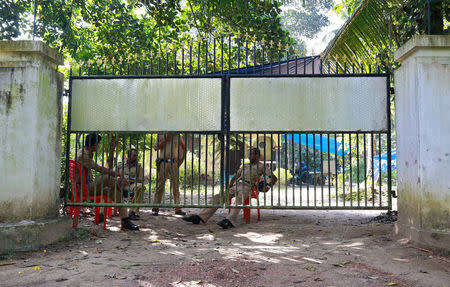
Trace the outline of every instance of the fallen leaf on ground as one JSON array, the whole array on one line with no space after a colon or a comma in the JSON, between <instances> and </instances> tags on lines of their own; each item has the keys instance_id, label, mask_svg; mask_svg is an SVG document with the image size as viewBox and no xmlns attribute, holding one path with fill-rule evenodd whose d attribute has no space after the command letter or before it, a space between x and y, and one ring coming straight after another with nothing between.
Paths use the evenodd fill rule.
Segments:
<instances>
[{"instance_id":1,"label":"fallen leaf on ground","mask_svg":"<svg viewBox=\"0 0 450 287\"><path fill-rule=\"evenodd\" d=\"M4 263L0 264L0 266L4 266L13 265L16 263L14 262L10 262L12 263Z\"/></svg>"},{"instance_id":2,"label":"fallen leaf on ground","mask_svg":"<svg viewBox=\"0 0 450 287\"><path fill-rule=\"evenodd\" d=\"M34 270L38 271L39 269L40 271L40 267L38 266L34 266Z\"/></svg>"},{"instance_id":3,"label":"fallen leaf on ground","mask_svg":"<svg viewBox=\"0 0 450 287\"><path fill-rule=\"evenodd\" d=\"M58 282L62 282L68 280L67 278L59 278L54 281Z\"/></svg>"},{"instance_id":4,"label":"fallen leaf on ground","mask_svg":"<svg viewBox=\"0 0 450 287\"><path fill-rule=\"evenodd\" d=\"M305 266L304 268L307 270L312 270L315 268L312 266Z\"/></svg>"},{"instance_id":5,"label":"fallen leaf on ground","mask_svg":"<svg viewBox=\"0 0 450 287\"><path fill-rule=\"evenodd\" d=\"M323 279L319 277L317 278L315 278L314 281L323 281Z\"/></svg>"},{"instance_id":6,"label":"fallen leaf on ground","mask_svg":"<svg viewBox=\"0 0 450 287\"><path fill-rule=\"evenodd\" d=\"M124 269L131 269L131 266L125 265L127 266L122 266L119 268Z\"/></svg>"},{"instance_id":7,"label":"fallen leaf on ground","mask_svg":"<svg viewBox=\"0 0 450 287\"><path fill-rule=\"evenodd\" d=\"M236 269L232 268L230 269L235 273L240 273L240 271Z\"/></svg>"},{"instance_id":8,"label":"fallen leaf on ground","mask_svg":"<svg viewBox=\"0 0 450 287\"><path fill-rule=\"evenodd\" d=\"M369 279L376 280L380 277L377 276L368 276Z\"/></svg>"},{"instance_id":9,"label":"fallen leaf on ground","mask_svg":"<svg viewBox=\"0 0 450 287\"><path fill-rule=\"evenodd\" d=\"M103 241L101 240L96 240L95 243L98 244L103 244Z\"/></svg>"},{"instance_id":10,"label":"fallen leaf on ground","mask_svg":"<svg viewBox=\"0 0 450 287\"><path fill-rule=\"evenodd\" d=\"M198 280L194 281L190 281L190 283L188 284L192 285L196 285L202 283L202 280Z\"/></svg>"},{"instance_id":11,"label":"fallen leaf on ground","mask_svg":"<svg viewBox=\"0 0 450 287\"><path fill-rule=\"evenodd\" d=\"M385 285L387 286L397 286L398 284L394 282L390 282Z\"/></svg>"}]
</instances>

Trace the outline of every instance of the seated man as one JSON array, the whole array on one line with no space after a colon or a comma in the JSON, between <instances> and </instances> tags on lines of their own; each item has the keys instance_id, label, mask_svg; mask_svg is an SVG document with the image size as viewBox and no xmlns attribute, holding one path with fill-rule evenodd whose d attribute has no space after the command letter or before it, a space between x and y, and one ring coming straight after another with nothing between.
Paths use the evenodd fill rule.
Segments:
<instances>
[{"instance_id":1,"label":"seated man","mask_svg":"<svg viewBox=\"0 0 450 287\"><path fill-rule=\"evenodd\" d=\"M236 175L231 180L229 186L229 191L230 199L236 196L236 205L242 205L244 201L250 197L253 191L253 187L258 187L258 182L261 175L270 176L271 178L270 183L266 182L264 187L258 189L263 192L267 192L277 181L277 177L272 172L269 165L266 166L258 160L261 151L257 148L252 148L249 153L250 164L245 165L237 171ZM213 215L216 212L217 208L204 208L197 216L197 214L187 217L183 217L183 220L197 224L208 221ZM236 224L238 215L241 209L234 208L227 217L218 223L218 225L225 229L232 227ZM220 194L216 194L212 200L212 204L220 204Z\"/></svg>"},{"instance_id":2,"label":"seated man","mask_svg":"<svg viewBox=\"0 0 450 287\"><path fill-rule=\"evenodd\" d=\"M143 178L143 169L140 163L137 162L137 149L131 149L127 151L127 155L125 163L118 163L116 170L116 174L123 174L123 177L128 181L129 185L127 189L134 192L134 196L133 203L143 203L143 184L142 186ZM139 220L139 207L130 208L129 218L132 220Z\"/></svg>"},{"instance_id":3,"label":"seated man","mask_svg":"<svg viewBox=\"0 0 450 287\"><path fill-rule=\"evenodd\" d=\"M101 136L95 133L91 133L86 136L85 140L84 147L78 150L77 152L75 161L80 163L85 172L88 191L88 196L100 195L103 187L103 194L107 194L108 198L117 203L122 203L122 194L123 186L127 186L128 182L125 178L122 178L121 174L117 173L110 169L101 166L95 163L93 159L94 152L97 150L98 144L101 140ZM139 230L139 227L134 224L128 217L126 207L119 207L119 215L121 219L121 223L122 229ZM81 176L76 173L75 181L77 185L77 190L81 190ZM91 171L92 169L102 174L97 176L94 183Z\"/></svg>"}]
</instances>

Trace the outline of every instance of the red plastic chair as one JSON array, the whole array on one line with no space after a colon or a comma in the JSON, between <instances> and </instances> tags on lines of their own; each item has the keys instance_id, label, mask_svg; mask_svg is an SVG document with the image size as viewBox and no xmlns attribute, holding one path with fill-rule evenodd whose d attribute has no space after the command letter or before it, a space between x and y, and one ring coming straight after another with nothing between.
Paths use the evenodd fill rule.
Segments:
<instances>
[{"instance_id":1,"label":"red plastic chair","mask_svg":"<svg viewBox=\"0 0 450 287\"><path fill-rule=\"evenodd\" d=\"M105 195L101 196L99 195L94 198L94 196L87 196L87 188L85 171L82 169L81 164L73 160L69 160L69 175L72 188L72 195L71 202L84 202L88 200L95 200L96 203L105 202L113 202ZM81 210L81 206L69 206L69 216L73 217L73 222L72 227L77 228L79 220L79 215ZM77 170L77 173L82 175L81 181L82 183L82 197L80 198L75 182L75 165ZM111 217L111 207L104 207L104 217L103 228L106 229L107 217ZM96 206L94 209L95 211L94 224L98 224L99 222L100 207Z\"/></svg>"},{"instance_id":2,"label":"red plastic chair","mask_svg":"<svg viewBox=\"0 0 450 287\"><path fill-rule=\"evenodd\" d=\"M246 224L250 224L251 220L251 209L247 208L243 208L243 213ZM244 201L244 205L249 205L250 203L250 199L253 198L257 199L258 197L258 193L256 189L256 187L254 187L250 198L248 198ZM257 208L258 221L260 221L261 220L260 215L260 210L261 209ZM231 200L230 198L229 203L231 206ZM229 209L228 213L230 213L231 209Z\"/></svg>"}]
</instances>

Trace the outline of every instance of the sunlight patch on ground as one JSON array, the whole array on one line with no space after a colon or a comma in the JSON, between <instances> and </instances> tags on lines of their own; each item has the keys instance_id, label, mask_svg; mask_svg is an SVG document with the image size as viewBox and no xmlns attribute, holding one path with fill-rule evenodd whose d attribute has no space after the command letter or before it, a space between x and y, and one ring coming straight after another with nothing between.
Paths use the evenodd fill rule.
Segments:
<instances>
[{"instance_id":1,"label":"sunlight patch on ground","mask_svg":"<svg viewBox=\"0 0 450 287\"><path fill-rule=\"evenodd\" d=\"M256 243L260 243L273 244L283 237L283 235L281 234L277 234L273 233L269 234L263 234L252 232L248 232L244 234L236 234L235 237L247 238L249 240Z\"/></svg>"}]
</instances>

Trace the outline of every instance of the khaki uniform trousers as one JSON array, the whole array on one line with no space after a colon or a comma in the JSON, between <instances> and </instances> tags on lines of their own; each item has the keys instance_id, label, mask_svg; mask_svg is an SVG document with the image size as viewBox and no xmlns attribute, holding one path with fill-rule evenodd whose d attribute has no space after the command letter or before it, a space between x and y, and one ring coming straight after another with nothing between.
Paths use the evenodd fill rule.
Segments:
<instances>
[{"instance_id":1,"label":"khaki uniform trousers","mask_svg":"<svg viewBox=\"0 0 450 287\"><path fill-rule=\"evenodd\" d=\"M236 197L236 205L242 205L244 201L250 197L252 193L252 186L247 183L239 182L234 184L234 186L230 188L229 192L230 198ZM214 214L218 208L205 208L198 214L205 222L209 220ZM231 221L234 226L237 222L237 218L241 210L237 208L231 209L230 215L229 213L226 218ZM220 204L220 194L216 194L213 198L211 204Z\"/></svg>"},{"instance_id":2,"label":"khaki uniform trousers","mask_svg":"<svg viewBox=\"0 0 450 287\"><path fill-rule=\"evenodd\" d=\"M179 196L178 183L178 174L179 170L178 166L178 162L161 162L158 167L157 184L156 192L154 198L154 203L160 204L162 200L163 192L164 194L165 181L170 178L170 183L173 197L172 197L174 205L180 202ZM175 212L176 212L182 208L175 208ZM153 210L160 210L156 206Z\"/></svg>"},{"instance_id":3,"label":"khaki uniform trousers","mask_svg":"<svg viewBox=\"0 0 450 287\"><path fill-rule=\"evenodd\" d=\"M142 183L134 183L129 186L129 189L135 193L134 196L132 203L143 203L143 195L144 195L142 187ZM130 212L135 212L137 215L139 212L139 207L132 207L131 209L130 207ZM144 189L145 191L145 188Z\"/></svg>"}]
</instances>

